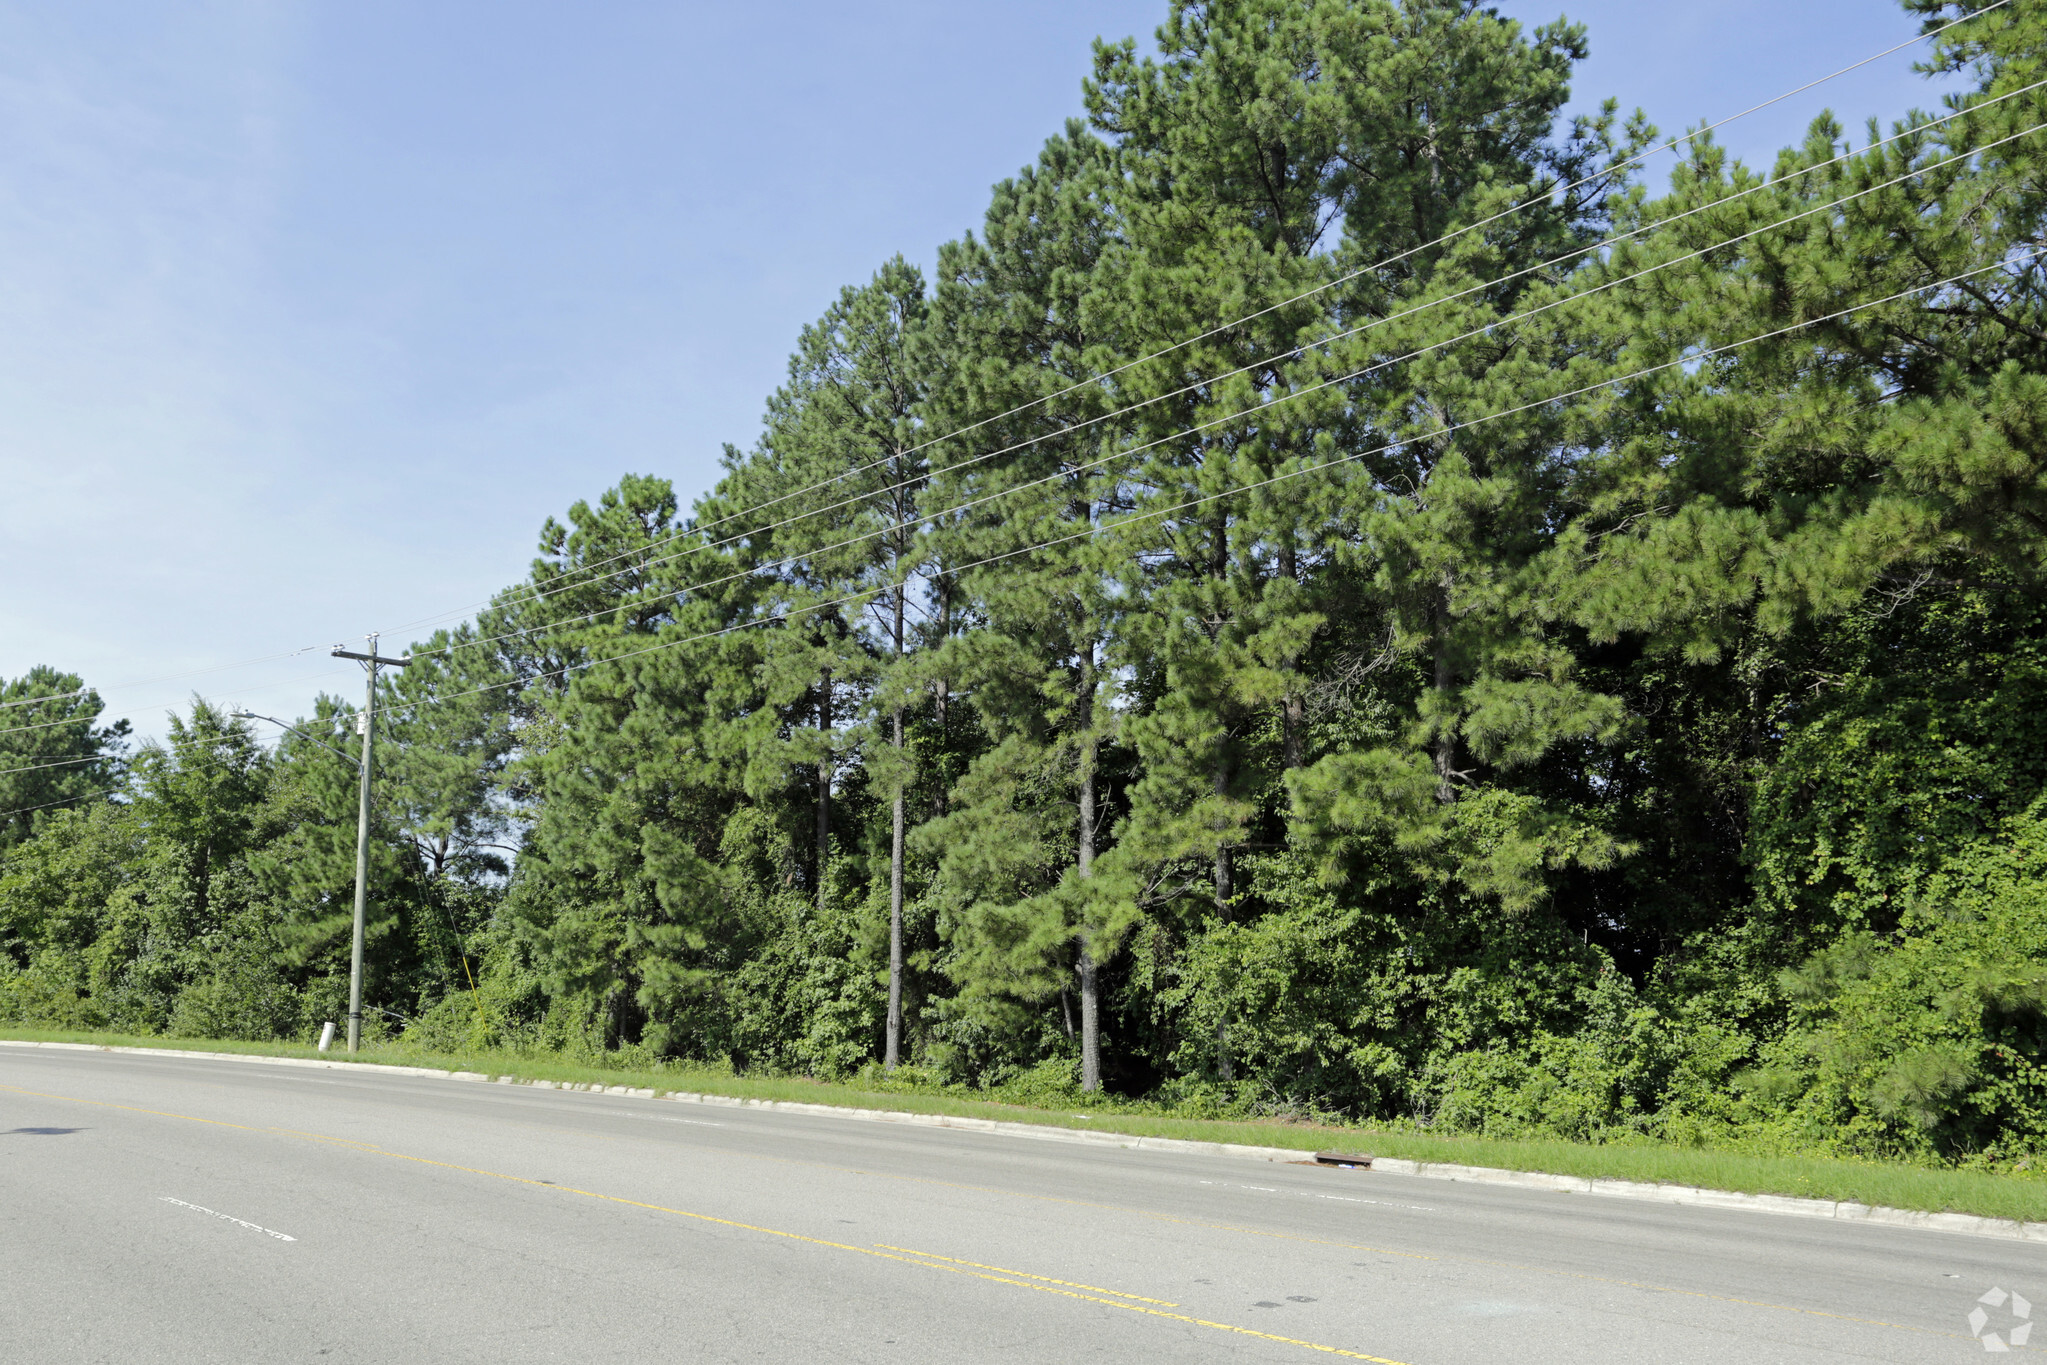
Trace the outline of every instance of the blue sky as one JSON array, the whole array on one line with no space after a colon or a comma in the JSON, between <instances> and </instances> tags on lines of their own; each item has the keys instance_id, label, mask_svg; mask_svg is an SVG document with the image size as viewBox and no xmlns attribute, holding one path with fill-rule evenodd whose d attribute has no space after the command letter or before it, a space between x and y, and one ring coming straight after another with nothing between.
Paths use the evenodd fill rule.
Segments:
<instances>
[{"instance_id":1,"label":"blue sky","mask_svg":"<svg viewBox=\"0 0 2047 1365\"><path fill-rule=\"evenodd\" d=\"M80 672L146 735L195 690L281 715L304 713L318 689L356 689L323 647L474 603L524 574L540 522L634 471L672 478L686 503L713 480L722 443L748 444L799 327L894 252L928 266L939 243L978 223L989 185L1023 165L1078 104L1093 38L1151 35L1164 0L698 4L505 1L0 0L0 477L0 530L11 588L0 595L0 677L44 662ZM1915 26L1888 0L1591 0L1566 11L1590 28L1593 53L1573 87L1580 108L1612 94L1670 130L1732 113L1912 36ZM1905 52L1732 126L1720 138L1763 163L1825 107L1851 125L1938 102ZM1508 0L1501 10L1533 24L1557 17L1555 6ZM318 652L246 666L241 661L315 645Z\"/></svg>"}]
</instances>

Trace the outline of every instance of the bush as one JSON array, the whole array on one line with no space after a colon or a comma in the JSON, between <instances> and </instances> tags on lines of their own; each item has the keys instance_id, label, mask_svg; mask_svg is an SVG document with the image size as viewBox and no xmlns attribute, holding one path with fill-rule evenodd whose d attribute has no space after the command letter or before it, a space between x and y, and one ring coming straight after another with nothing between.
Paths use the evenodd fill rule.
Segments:
<instances>
[{"instance_id":1,"label":"bush","mask_svg":"<svg viewBox=\"0 0 2047 1365\"><path fill-rule=\"evenodd\" d=\"M2047 799L2011 823L2004 838L1980 843L1930 877L1926 894L1907 910L1892 935L1851 932L1784 976L1782 986L1793 1007L1792 1024L1746 1084L1781 1124L1815 1147L1853 1154L1966 1159L2036 1153L2047 1138L2047 1073L2035 1061L2047 1036Z\"/></svg>"}]
</instances>

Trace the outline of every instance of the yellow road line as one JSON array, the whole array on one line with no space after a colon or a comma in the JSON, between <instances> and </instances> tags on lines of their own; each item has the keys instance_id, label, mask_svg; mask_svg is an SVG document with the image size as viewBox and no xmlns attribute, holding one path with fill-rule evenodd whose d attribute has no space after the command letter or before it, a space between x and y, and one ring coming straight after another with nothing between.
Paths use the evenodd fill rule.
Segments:
<instances>
[{"instance_id":1,"label":"yellow road line","mask_svg":"<svg viewBox=\"0 0 2047 1365\"><path fill-rule=\"evenodd\" d=\"M1009 1190L999 1187L865 1170L829 1163L748 1153L727 1153L748 1159L837 1171L877 1178L1132 1214L1155 1221L1219 1231L1424 1260L1499 1268L1747 1307L1751 1307L1959 1340L1973 1338L1954 1332L1803 1307L1581 1272L1467 1256L1439 1256L1175 1216L1137 1207L1074 1198ZM278 1128L267 1129L132 1106L48 1094L43 1097L205 1123L243 1131L280 1133L313 1141L392 1156L403 1156L354 1140ZM0 1083L0 1088L26 1094L39 1093Z\"/></svg>"},{"instance_id":2,"label":"yellow road line","mask_svg":"<svg viewBox=\"0 0 2047 1365\"><path fill-rule=\"evenodd\" d=\"M862 1247L720 1217L454 1163L397 1152L368 1143L283 1128L264 1128L143 1107L35 1091L0 1083L0 1090L40 1098L200 1123L245 1132L284 1136L419 1164L686 1218L700 1222L872 1257L1107 1306L1140 1314L1382 1365L1405 1365L1399 1361L1314 1342L1288 1337L1059 1287L1064 1281L1031 1282L967 1267L973 1263L942 1264L939 1259L919 1259L923 1253L905 1255L873 1247Z\"/></svg>"},{"instance_id":3,"label":"yellow road line","mask_svg":"<svg viewBox=\"0 0 2047 1365\"><path fill-rule=\"evenodd\" d=\"M840 1172L875 1179L994 1194L1006 1197L1131 1214L1174 1225L1214 1230L1423 1261L1437 1261L1447 1259L1435 1255L1354 1242L1188 1218L1136 1207L1085 1199L1013 1190L994 1186L866 1170L837 1163L737 1151L719 1151L720 1157ZM554 1125L515 1119L511 1121L536 1130L559 1131ZM651 1143L653 1137L640 1133L634 1140Z\"/></svg>"},{"instance_id":4,"label":"yellow road line","mask_svg":"<svg viewBox=\"0 0 2047 1365\"><path fill-rule=\"evenodd\" d=\"M719 1152L720 1156L840 1172L878 1179L1000 1195L1013 1198L1137 1215L1152 1221L1358 1251L1422 1261L1444 1260L1440 1256L1358 1243L1182 1217L1137 1207L1084 1199L1012 1190L1003 1187L871 1171L839 1164L745 1152Z\"/></svg>"},{"instance_id":5,"label":"yellow road line","mask_svg":"<svg viewBox=\"0 0 2047 1365\"><path fill-rule=\"evenodd\" d=\"M836 1164L752 1153L724 1152L722 1156L842 1172L875 1178L1130 1214L1154 1221L1192 1227L1419 1260L1517 1270L1525 1273L1580 1280L1658 1293L1868 1325L1957 1340L1973 1339L1965 1334L1797 1306L1581 1272L1454 1254L1442 1256L1183 1217L1133 1206L1007 1189L1000 1187L865 1170Z\"/></svg>"},{"instance_id":6,"label":"yellow road line","mask_svg":"<svg viewBox=\"0 0 2047 1365\"><path fill-rule=\"evenodd\" d=\"M1403 1365L1402 1362L1314 1342L1261 1331L1122 1301L1055 1287L1066 1282L1030 1283L927 1261L912 1260L908 1257L890 1257L936 1270L944 1270L1055 1295L1101 1304L1146 1316L1181 1322L1277 1343L1286 1344L1337 1356L1371 1362L1375 1365ZM958 1265L973 1265L970 1261Z\"/></svg>"},{"instance_id":7,"label":"yellow road line","mask_svg":"<svg viewBox=\"0 0 2047 1365\"><path fill-rule=\"evenodd\" d=\"M1093 1292L1112 1295L1168 1308L1180 1307L1179 1303L1156 1299L1006 1268L993 1266L887 1244L874 1244L887 1250L902 1252L935 1261L967 1266Z\"/></svg>"}]
</instances>

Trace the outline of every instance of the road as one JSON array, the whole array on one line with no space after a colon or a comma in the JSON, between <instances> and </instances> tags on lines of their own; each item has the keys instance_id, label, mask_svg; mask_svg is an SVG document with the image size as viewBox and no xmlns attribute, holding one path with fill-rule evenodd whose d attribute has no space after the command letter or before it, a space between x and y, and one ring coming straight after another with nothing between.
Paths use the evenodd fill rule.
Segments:
<instances>
[{"instance_id":1,"label":"road","mask_svg":"<svg viewBox=\"0 0 2047 1365\"><path fill-rule=\"evenodd\" d=\"M377 1073L0 1045L0 1359L8 1362L1291 1361L1358 1359L1425 1365L1483 1363L1961 1361L1985 1354L1965 1319L1992 1286L2047 1303L2047 1247L1963 1235L939 1129ZM2015 1326L2010 1302L1988 1313L1988 1331Z\"/></svg>"}]
</instances>

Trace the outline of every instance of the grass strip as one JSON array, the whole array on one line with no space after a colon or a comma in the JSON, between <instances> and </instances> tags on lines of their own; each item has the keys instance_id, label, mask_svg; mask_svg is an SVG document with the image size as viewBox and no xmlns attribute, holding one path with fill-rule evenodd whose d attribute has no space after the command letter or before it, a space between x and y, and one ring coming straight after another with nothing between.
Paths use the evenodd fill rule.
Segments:
<instances>
[{"instance_id":1,"label":"grass strip","mask_svg":"<svg viewBox=\"0 0 2047 1365\"><path fill-rule=\"evenodd\" d=\"M1009 1121L1096 1132L1297 1149L1305 1154L1324 1149L1363 1150L1379 1156L1572 1176L1687 1185L1735 1192L1795 1196L1927 1212L1954 1212L2025 1221L2047 1221L2047 1180L1984 1172L1818 1157L1765 1155L1634 1141L1612 1144L1417 1134L1399 1129L1250 1120L1232 1121L1121 1111L1110 1105L1082 1112L969 1098L945 1092L873 1088L794 1077L735 1076L720 1070L672 1066L636 1070L581 1063L549 1056L498 1052L439 1054L384 1045L349 1057L287 1042L240 1042L0 1027L0 1039L292 1057L476 1072L496 1077L590 1085L620 1085L654 1090Z\"/></svg>"}]
</instances>

